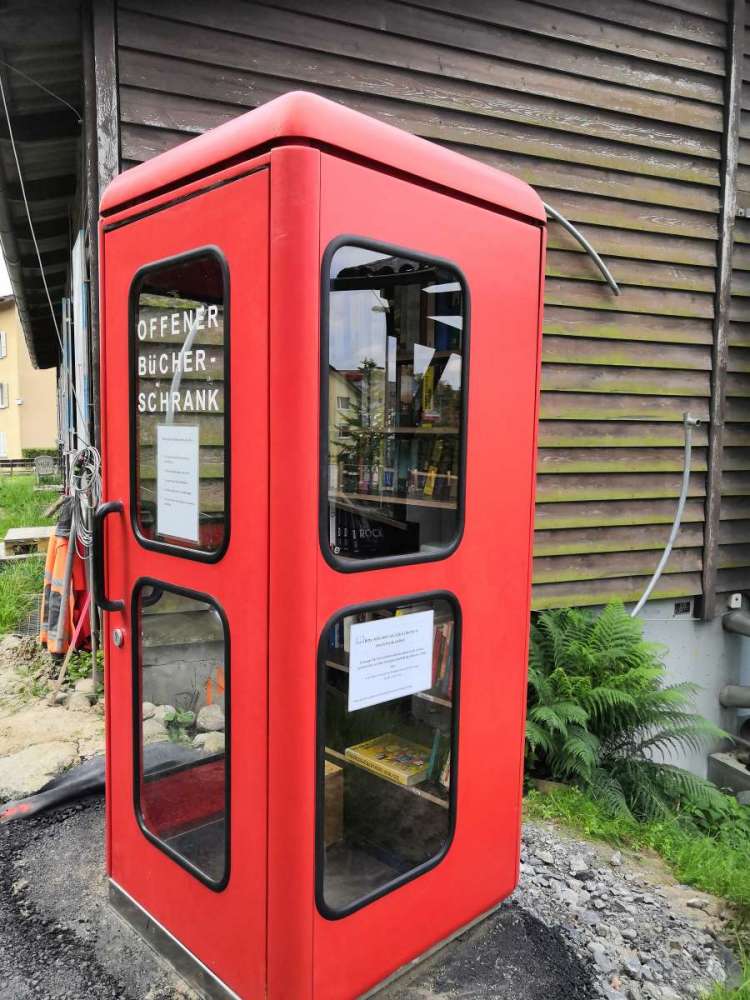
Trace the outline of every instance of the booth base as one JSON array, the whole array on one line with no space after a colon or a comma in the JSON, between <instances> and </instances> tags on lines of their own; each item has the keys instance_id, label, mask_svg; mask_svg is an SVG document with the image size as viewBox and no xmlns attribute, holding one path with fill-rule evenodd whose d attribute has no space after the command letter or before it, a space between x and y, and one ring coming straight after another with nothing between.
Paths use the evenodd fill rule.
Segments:
<instances>
[{"instance_id":1,"label":"booth base","mask_svg":"<svg viewBox=\"0 0 750 1000\"><path fill-rule=\"evenodd\" d=\"M243 1000L238 995L222 982L163 927L127 893L110 879L109 884L109 901L114 909L146 942L156 953L170 963L183 978L200 993L211 1000ZM408 974L466 932L489 917L502 904L498 903L461 927L410 962L400 967L357 1000L368 1000L382 994L385 989Z\"/></svg>"},{"instance_id":2,"label":"booth base","mask_svg":"<svg viewBox=\"0 0 750 1000\"><path fill-rule=\"evenodd\" d=\"M109 880L109 902L120 917L126 921L146 942L156 953L166 959L183 978L200 993L212 1000L242 1000L239 996L217 978L214 974L138 904L132 897L111 880Z\"/></svg>"}]
</instances>

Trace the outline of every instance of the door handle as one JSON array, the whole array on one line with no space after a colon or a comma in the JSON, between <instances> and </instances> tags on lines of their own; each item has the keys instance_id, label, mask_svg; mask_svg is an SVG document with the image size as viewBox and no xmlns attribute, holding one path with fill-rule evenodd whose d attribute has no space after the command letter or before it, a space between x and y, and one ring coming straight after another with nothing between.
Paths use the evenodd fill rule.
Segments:
<instances>
[{"instance_id":1,"label":"door handle","mask_svg":"<svg viewBox=\"0 0 750 1000\"><path fill-rule=\"evenodd\" d=\"M106 596L104 565L104 521L109 514L123 512L124 508L122 501L116 500L105 502L96 509L93 519L93 542L95 597L96 604L101 609L107 611L118 611L124 608L124 600L109 600Z\"/></svg>"}]
</instances>

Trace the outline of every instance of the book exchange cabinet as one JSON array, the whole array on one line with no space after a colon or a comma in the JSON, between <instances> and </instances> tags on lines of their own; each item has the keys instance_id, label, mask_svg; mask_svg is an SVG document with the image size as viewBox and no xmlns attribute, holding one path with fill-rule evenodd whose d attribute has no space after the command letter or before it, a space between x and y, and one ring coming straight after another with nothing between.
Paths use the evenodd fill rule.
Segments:
<instances>
[{"instance_id":1,"label":"book exchange cabinet","mask_svg":"<svg viewBox=\"0 0 750 1000\"><path fill-rule=\"evenodd\" d=\"M96 516L99 604L106 611L107 779L107 863L112 903L209 996L280 1000L357 998L496 905L515 887L518 865L545 222L542 203L528 186L489 167L310 94L289 94L120 175L103 194L100 219L104 497Z\"/></svg>"}]
</instances>

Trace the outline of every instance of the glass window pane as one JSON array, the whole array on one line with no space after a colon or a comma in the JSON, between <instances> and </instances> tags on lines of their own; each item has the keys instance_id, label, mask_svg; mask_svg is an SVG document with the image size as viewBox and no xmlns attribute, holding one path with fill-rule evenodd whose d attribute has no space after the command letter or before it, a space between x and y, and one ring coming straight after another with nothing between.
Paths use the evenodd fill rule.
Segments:
<instances>
[{"instance_id":1,"label":"glass window pane","mask_svg":"<svg viewBox=\"0 0 750 1000\"><path fill-rule=\"evenodd\" d=\"M136 747L137 806L142 827L152 839L210 884L220 885L227 874L228 706L228 639L223 618L214 602L184 594L164 584L149 583L141 585L136 595L137 650L136 705L140 735Z\"/></svg>"},{"instance_id":2,"label":"glass window pane","mask_svg":"<svg viewBox=\"0 0 750 1000\"><path fill-rule=\"evenodd\" d=\"M466 342L464 289L456 271L447 265L354 246L342 246L333 255L330 267L328 299L328 546L339 561L440 554L454 543L459 534L460 520Z\"/></svg>"},{"instance_id":3,"label":"glass window pane","mask_svg":"<svg viewBox=\"0 0 750 1000\"><path fill-rule=\"evenodd\" d=\"M136 479L134 503L138 533L148 542L211 554L218 554L226 544L227 504L226 450L228 446L225 422L226 292L223 268L216 254L207 252L147 270L138 281L133 331Z\"/></svg>"},{"instance_id":4,"label":"glass window pane","mask_svg":"<svg viewBox=\"0 0 750 1000\"><path fill-rule=\"evenodd\" d=\"M318 841L318 901L324 913L335 916L348 912L435 863L448 847L454 823L454 796L451 792L457 713L457 615L453 602L441 597L373 608L339 617L328 629L321 641L321 697Z\"/></svg>"}]
</instances>

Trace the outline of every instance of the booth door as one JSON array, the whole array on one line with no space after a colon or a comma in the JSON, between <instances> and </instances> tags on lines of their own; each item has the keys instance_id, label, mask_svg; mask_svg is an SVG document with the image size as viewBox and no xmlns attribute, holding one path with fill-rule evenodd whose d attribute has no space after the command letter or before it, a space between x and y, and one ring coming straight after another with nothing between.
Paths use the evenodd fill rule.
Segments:
<instances>
[{"instance_id":1,"label":"booth door","mask_svg":"<svg viewBox=\"0 0 750 1000\"><path fill-rule=\"evenodd\" d=\"M268 431L268 169L262 169L111 229L104 234L103 277L105 318L103 403L105 499L110 505L103 520L104 602L115 606L104 618L108 720L108 864L116 898L124 893L137 914L148 915L204 966L242 996L261 995L265 982Z\"/></svg>"}]
</instances>

